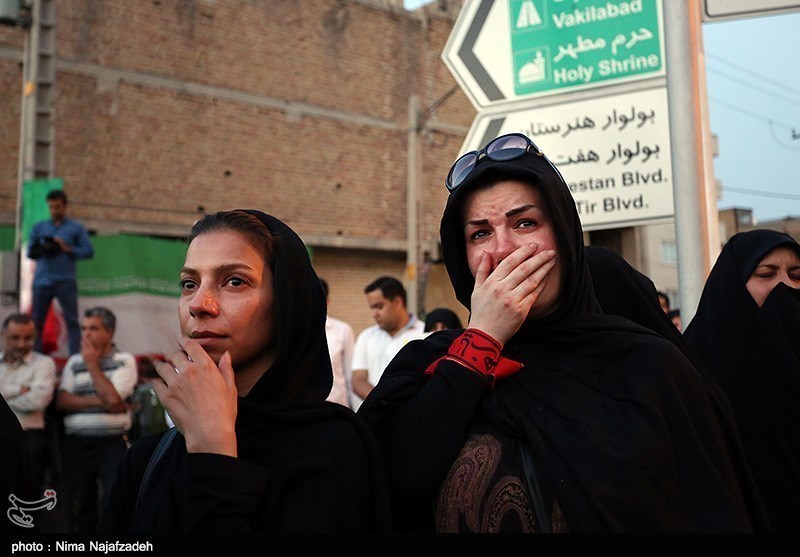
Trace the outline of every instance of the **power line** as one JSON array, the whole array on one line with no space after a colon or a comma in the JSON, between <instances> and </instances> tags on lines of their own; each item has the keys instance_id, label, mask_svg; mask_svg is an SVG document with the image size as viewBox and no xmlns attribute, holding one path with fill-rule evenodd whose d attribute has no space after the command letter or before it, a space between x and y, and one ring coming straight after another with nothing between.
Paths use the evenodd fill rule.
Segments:
<instances>
[{"instance_id":1,"label":"power line","mask_svg":"<svg viewBox=\"0 0 800 557\"><path fill-rule=\"evenodd\" d=\"M767 123L771 134L776 143L783 148L800 152L800 145L797 147L785 144L776 134L774 128L779 127L787 129L791 131L791 139L796 139L798 127L776 122L769 118L738 106L721 100L709 95L709 100L714 103L722 105L751 117Z\"/></svg>"},{"instance_id":2,"label":"power line","mask_svg":"<svg viewBox=\"0 0 800 557\"><path fill-rule=\"evenodd\" d=\"M709 100L717 104L722 105L756 119L782 127L790 130L794 130L798 128L797 126L793 126L779 122L776 122L768 117L754 112L734 104L723 101L715 97L709 95Z\"/></svg>"},{"instance_id":3,"label":"power line","mask_svg":"<svg viewBox=\"0 0 800 557\"><path fill-rule=\"evenodd\" d=\"M800 106L800 98L796 99L792 99L776 93L772 90L756 86L751 82L733 76L724 72L722 72L713 68L706 68L709 72L720 75L730 80L744 85L759 92L765 93L781 100Z\"/></svg>"},{"instance_id":4,"label":"power line","mask_svg":"<svg viewBox=\"0 0 800 557\"><path fill-rule=\"evenodd\" d=\"M800 96L800 91L791 88L786 85L785 84L758 73L720 57L710 53L706 53L706 57L720 62L727 65L735 68L743 72L756 77L765 82L770 83L786 91L791 92L799 96Z\"/></svg>"},{"instance_id":5,"label":"power line","mask_svg":"<svg viewBox=\"0 0 800 557\"><path fill-rule=\"evenodd\" d=\"M777 192L769 192L754 190L728 187L722 186L722 192L728 192L765 197L770 197L795 200L800 200L800 194L789 194Z\"/></svg>"},{"instance_id":6,"label":"power line","mask_svg":"<svg viewBox=\"0 0 800 557\"><path fill-rule=\"evenodd\" d=\"M800 91L793 89L780 82L742 66L710 53L706 53L706 57L736 69L784 91L797 95L797 100L776 93L771 90L756 86L752 83L713 68L707 68L709 72L717 74L753 89L790 103L800 106ZM782 122L778 122L769 117L764 116L740 106L709 96L710 101L762 121L766 121L769 126L771 134L777 143L783 147L794 150L794 148L786 145L776 136L774 128L779 127L790 130L794 140L797 127Z\"/></svg>"},{"instance_id":7,"label":"power line","mask_svg":"<svg viewBox=\"0 0 800 557\"><path fill-rule=\"evenodd\" d=\"M800 152L800 145L794 146L786 145L782 143L781 139L778 138L773 127L773 123L770 119L769 126L770 132L774 140L782 147L792 150ZM792 132L792 138L794 141L797 137L796 135L796 131L793 127Z\"/></svg>"}]
</instances>

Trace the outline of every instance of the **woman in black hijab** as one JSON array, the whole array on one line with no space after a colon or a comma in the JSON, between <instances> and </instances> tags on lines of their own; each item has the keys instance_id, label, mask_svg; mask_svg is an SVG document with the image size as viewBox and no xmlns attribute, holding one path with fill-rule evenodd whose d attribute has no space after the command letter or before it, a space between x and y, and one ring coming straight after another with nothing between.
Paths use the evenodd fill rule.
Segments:
<instances>
[{"instance_id":1,"label":"woman in black hijab","mask_svg":"<svg viewBox=\"0 0 800 557\"><path fill-rule=\"evenodd\" d=\"M585 258L581 226L572 196L558 171L527 137L514 133L494 140L481 150L458 158L446 182L450 193L440 227L445 262L457 299L471 311L467 330L442 331L408 344L392 361L359 412L375 430L384 454L396 528L409 531L468 532L625 532L748 532L760 525L757 504L744 495L723 434L725 418L691 364L675 346L653 332L620 317L603 315L595 298Z\"/></svg>"},{"instance_id":2,"label":"woman in black hijab","mask_svg":"<svg viewBox=\"0 0 800 557\"><path fill-rule=\"evenodd\" d=\"M698 370L703 370L700 361L690 348L686 340L662 307L659 292L651 279L632 266L620 255L604 247L589 245L584 248L596 298L604 313L624 317L659 334L677 346Z\"/></svg>"},{"instance_id":3,"label":"woman in black hijab","mask_svg":"<svg viewBox=\"0 0 800 557\"><path fill-rule=\"evenodd\" d=\"M774 532L795 532L800 527L800 348L800 246L791 236L771 230L755 230L734 235L723 248L705 284L696 314L683 335L702 361L711 377L726 394L733 408L744 449Z\"/></svg>"},{"instance_id":4,"label":"woman in black hijab","mask_svg":"<svg viewBox=\"0 0 800 557\"><path fill-rule=\"evenodd\" d=\"M371 532L388 530L388 509L380 457L370 431L348 408L324 401L332 386L332 374L325 334L326 301L302 240L280 220L257 211L234 210L206 216L194 225L181 275L180 319L182 336L179 349L156 366L160 376L153 386L179 431L160 456L151 460L161 436L145 437L132 447L122 465L100 531L109 532ZM158 462L143 483L150 460Z\"/></svg>"}]
</instances>

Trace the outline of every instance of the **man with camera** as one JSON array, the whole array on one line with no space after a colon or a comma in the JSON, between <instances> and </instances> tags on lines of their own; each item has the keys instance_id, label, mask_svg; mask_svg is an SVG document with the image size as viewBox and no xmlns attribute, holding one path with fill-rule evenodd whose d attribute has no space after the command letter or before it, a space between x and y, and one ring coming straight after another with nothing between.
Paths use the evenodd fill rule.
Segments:
<instances>
[{"instance_id":1,"label":"man with camera","mask_svg":"<svg viewBox=\"0 0 800 557\"><path fill-rule=\"evenodd\" d=\"M67 195L61 190L51 190L46 197L51 219L37 223L33 227L29 242L28 257L37 260L33 284L32 316L37 329L35 351L42 351L42 330L53 298L58 299L68 331L68 347L70 355L79 352L81 347L81 333L78 320L77 303L76 260L94 257L94 253L87 231L82 224L66 216L67 208Z\"/></svg>"}]
</instances>

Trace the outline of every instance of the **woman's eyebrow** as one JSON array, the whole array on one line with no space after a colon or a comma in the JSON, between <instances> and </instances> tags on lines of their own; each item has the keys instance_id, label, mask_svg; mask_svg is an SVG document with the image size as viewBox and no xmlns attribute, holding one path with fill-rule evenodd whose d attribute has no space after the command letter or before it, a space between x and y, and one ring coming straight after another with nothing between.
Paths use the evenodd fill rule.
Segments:
<instances>
[{"instance_id":1,"label":"woman's eyebrow","mask_svg":"<svg viewBox=\"0 0 800 557\"><path fill-rule=\"evenodd\" d=\"M529 204L511 210L506 213L506 217L510 217L526 211L533 208L538 208L538 206L534 204Z\"/></svg>"},{"instance_id":2,"label":"woman's eyebrow","mask_svg":"<svg viewBox=\"0 0 800 557\"><path fill-rule=\"evenodd\" d=\"M511 217L526 211L533 208L540 208L534 204L528 204L512 209L504 214L507 217ZM480 226L488 224L488 219L476 219L465 222L465 226L469 225Z\"/></svg>"},{"instance_id":3,"label":"woman's eyebrow","mask_svg":"<svg viewBox=\"0 0 800 557\"><path fill-rule=\"evenodd\" d=\"M222 264L213 268L214 271L221 273L229 272L240 269L244 269L252 271L253 269L249 264L239 262L241 263L230 263ZM181 268L180 273L182 274L186 273L187 274L197 273L197 270L191 267L185 266Z\"/></svg>"},{"instance_id":4,"label":"woman's eyebrow","mask_svg":"<svg viewBox=\"0 0 800 557\"><path fill-rule=\"evenodd\" d=\"M466 221L465 226L469 225L480 226L488 224L488 219L478 219L474 220Z\"/></svg>"}]
</instances>

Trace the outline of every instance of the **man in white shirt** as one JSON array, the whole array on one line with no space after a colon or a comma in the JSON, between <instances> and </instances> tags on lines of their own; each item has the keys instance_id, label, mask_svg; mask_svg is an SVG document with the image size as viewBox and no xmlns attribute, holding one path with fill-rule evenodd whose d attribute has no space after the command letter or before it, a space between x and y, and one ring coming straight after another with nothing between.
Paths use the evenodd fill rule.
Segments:
<instances>
[{"instance_id":1,"label":"man in white shirt","mask_svg":"<svg viewBox=\"0 0 800 557\"><path fill-rule=\"evenodd\" d=\"M45 411L53 397L56 384L56 365L52 358L33 350L36 337L36 329L32 317L21 314L13 314L4 319L2 331L5 350L0 355L0 393L16 416L23 428L28 454L27 466L31 473L33 495L41 499L45 473L45 464L49 456L49 444L45 429Z\"/></svg>"},{"instance_id":2,"label":"man in white shirt","mask_svg":"<svg viewBox=\"0 0 800 557\"><path fill-rule=\"evenodd\" d=\"M138 378L136 362L132 354L118 350L113 342L116 320L114 314L104 306L86 309L81 325L81 351L71 356L64 367L56 401L57 407L65 413L64 421L65 435L63 443L63 479L70 533L93 532L96 527L99 509L105 504L119 465L127 449L127 435L131 427L132 415L130 403Z\"/></svg>"},{"instance_id":3,"label":"man in white shirt","mask_svg":"<svg viewBox=\"0 0 800 557\"><path fill-rule=\"evenodd\" d=\"M333 385L330 393L326 400L351 407L351 396L350 377L355 337L353 329L348 323L328 315L326 319L326 336L332 365L333 377ZM329 286L326 280L320 279L327 302L329 302Z\"/></svg>"},{"instance_id":4,"label":"man in white shirt","mask_svg":"<svg viewBox=\"0 0 800 557\"><path fill-rule=\"evenodd\" d=\"M364 290L369 307L376 324L362 331L356 340L352 365L352 383L354 407L355 411L377 383L385 368L403 346L410 341L424 337L424 323L406 309L406 291L401 282L393 277L383 276L370 283Z\"/></svg>"}]
</instances>

